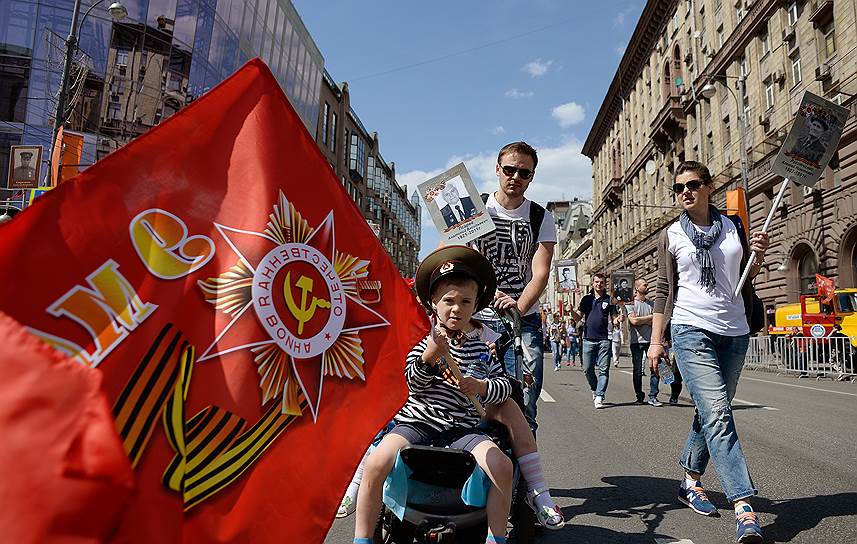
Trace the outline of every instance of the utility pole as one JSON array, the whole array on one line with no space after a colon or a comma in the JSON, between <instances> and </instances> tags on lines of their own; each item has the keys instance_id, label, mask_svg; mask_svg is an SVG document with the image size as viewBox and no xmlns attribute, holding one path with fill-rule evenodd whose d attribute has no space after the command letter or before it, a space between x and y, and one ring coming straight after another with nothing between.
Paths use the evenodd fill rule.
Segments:
<instances>
[{"instance_id":1,"label":"utility pole","mask_svg":"<svg viewBox=\"0 0 857 544\"><path fill-rule=\"evenodd\" d=\"M66 40L66 49L63 70L60 82L60 86L55 113L54 124L49 152L51 159L58 137L59 131L66 121L65 116L66 104L69 80L75 52L77 47L77 29L81 0L75 0L73 8L71 23L69 34ZM57 180L49 179L49 185L57 184ZM52 164L48 170L49 176L52 176Z\"/></svg>"},{"instance_id":2,"label":"utility pole","mask_svg":"<svg viewBox=\"0 0 857 544\"><path fill-rule=\"evenodd\" d=\"M749 233L751 219L749 185L749 162L747 150L747 129L748 121L746 113L745 95L746 89L746 75L741 75L738 79L737 83L738 89L739 127L741 173L747 217L747 228Z\"/></svg>"}]
</instances>

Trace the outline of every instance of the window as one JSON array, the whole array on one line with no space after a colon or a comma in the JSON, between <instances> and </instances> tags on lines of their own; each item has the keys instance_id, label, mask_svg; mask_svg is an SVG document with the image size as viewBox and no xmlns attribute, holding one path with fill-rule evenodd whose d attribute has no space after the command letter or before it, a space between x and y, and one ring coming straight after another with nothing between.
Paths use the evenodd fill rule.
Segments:
<instances>
[{"instance_id":1,"label":"window","mask_svg":"<svg viewBox=\"0 0 857 544\"><path fill-rule=\"evenodd\" d=\"M821 35L820 45L821 47L821 56L825 59L830 58L836 51L836 45L834 28L834 24L833 19L818 28Z\"/></svg>"},{"instance_id":2,"label":"window","mask_svg":"<svg viewBox=\"0 0 857 544\"><path fill-rule=\"evenodd\" d=\"M746 77L750 71L749 62L746 57L739 58L739 72L741 76Z\"/></svg>"},{"instance_id":3,"label":"window","mask_svg":"<svg viewBox=\"0 0 857 544\"><path fill-rule=\"evenodd\" d=\"M799 15L798 10L798 6L796 1L792 1L789 6L787 11L788 17L788 25L794 25L797 23Z\"/></svg>"},{"instance_id":4,"label":"window","mask_svg":"<svg viewBox=\"0 0 857 544\"><path fill-rule=\"evenodd\" d=\"M322 131L321 137L323 146L328 144L329 114L330 106L325 101L323 110Z\"/></svg>"},{"instance_id":5,"label":"window","mask_svg":"<svg viewBox=\"0 0 857 544\"><path fill-rule=\"evenodd\" d=\"M359 174L361 178L365 178L365 172L366 156L365 143L362 137L355 132L351 134L350 150L349 157L349 169Z\"/></svg>"},{"instance_id":6,"label":"window","mask_svg":"<svg viewBox=\"0 0 857 544\"><path fill-rule=\"evenodd\" d=\"M731 144L731 133L730 120L728 116L723 119L723 145L725 146Z\"/></svg>"},{"instance_id":7,"label":"window","mask_svg":"<svg viewBox=\"0 0 857 544\"><path fill-rule=\"evenodd\" d=\"M815 277L818 270L817 260L812 250L808 250L800 259L798 267L799 273L799 288L801 294L812 293L816 291Z\"/></svg>"},{"instance_id":8,"label":"window","mask_svg":"<svg viewBox=\"0 0 857 544\"><path fill-rule=\"evenodd\" d=\"M766 28L760 36L760 40L761 54L763 56L767 55L771 50L770 34Z\"/></svg>"},{"instance_id":9,"label":"window","mask_svg":"<svg viewBox=\"0 0 857 544\"><path fill-rule=\"evenodd\" d=\"M331 118L331 122L330 129L331 127L330 142L330 148L335 155L336 151L337 123L337 114L333 111Z\"/></svg>"},{"instance_id":10,"label":"window","mask_svg":"<svg viewBox=\"0 0 857 544\"><path fill-rule=\"evenodd\" d=\"M791 58L792 67L792 71L793 85L797 85L802 82L801 65L800 52L797 50Z\"/></svg>"},{"instance_id":11,"label":"window","mask_svg":"<svg viewBox=\"0 0 857 544\"><path fill-rule=\"evenodd\" d=\"M724 43L724 35L723 28L721 27L717 29L717 36L718 48L722 48Z\"/></svg>"},{"instance_id":12,"label":"window","mask_svg":"<svg viewBox=\"0 0 857 544\"><path fill-rule=\"evenodd\" d=\"M117 49L116 52L116 63L115 63L117 67L126 67L128 64L130 51L126 49Z\"/></svg>"},{"instance_id":13,"label":"window","mask_svg":"<svg viewBox=\"0 0 857 544\"><path fill-rule=\"evenodd\" d=\"M774 88L775 84L773 80L766 83L765 90L765 97L766 109L769 110L774 107L775 90Z\"/></svg>"},{"instance_id":14,"label":"window","mask_svg":"<svg viewBox=\"0 0 857 544\"><path fill-rule=\"evenodd\" d=\"M744 17L744 10L743 1L739 0L735 5L736 23L740 23Z\"/></svg>"}]
</instances>

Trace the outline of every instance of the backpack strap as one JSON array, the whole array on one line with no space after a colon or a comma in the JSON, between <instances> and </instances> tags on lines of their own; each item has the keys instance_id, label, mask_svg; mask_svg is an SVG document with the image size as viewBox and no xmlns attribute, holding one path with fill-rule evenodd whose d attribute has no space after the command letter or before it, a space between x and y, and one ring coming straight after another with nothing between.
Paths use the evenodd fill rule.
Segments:
<instances>
[{"instance_id":1,"label":"backpack strap","mask_svg":"<svg viewBox=\"0 0 857 544\"><path fill-rule=\"evenodd\" d=\"M538 237L546 212L545 208L533 201L530 201L530 216L529 218L534 244L538 244Z\"/></svg>"}]
</instances>

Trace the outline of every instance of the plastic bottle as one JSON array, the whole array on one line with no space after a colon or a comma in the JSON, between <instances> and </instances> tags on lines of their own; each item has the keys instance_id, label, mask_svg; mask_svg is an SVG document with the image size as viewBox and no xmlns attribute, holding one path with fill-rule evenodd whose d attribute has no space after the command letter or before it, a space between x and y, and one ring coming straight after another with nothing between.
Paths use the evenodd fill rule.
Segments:
<instances>
[{"instance_id":1,"label":"plastic bottle","mask_svg":"<svg viewBox=\"0 0 857 544\"><path fill-rule=\"evenodd\" d=\"M658 365L658 373L664 384L668 385L674 383L675 377L672 368L668 360L664 358L660 358Z\"/></svg>"}]
</instances>

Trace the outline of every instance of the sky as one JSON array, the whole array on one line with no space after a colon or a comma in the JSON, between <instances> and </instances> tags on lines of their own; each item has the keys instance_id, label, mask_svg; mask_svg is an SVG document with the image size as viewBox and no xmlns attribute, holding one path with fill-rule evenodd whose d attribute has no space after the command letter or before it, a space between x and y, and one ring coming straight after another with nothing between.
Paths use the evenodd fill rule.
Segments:
<instances>
[{"instance_id":1,"label":"sky","mask_svg":"<svg viewBox=\"0 0 857 544\"><path fill-rule=\"evenodd\" d=\"M495 167L498 150L507 143L521 139L536 147L540 156L536 174L525 196L543 205L550 200L591 199L591 161L580 152L643 7L644 0L494 0L437 0L430 2L399 0L292 0L325 60L325 66L336 82L348 81L352 107L369 132L379 132L380 152L387 163L395 162L398 184L407 185L409 197L418 184L463 161L481 193L497 189ZM440 238L423 204L421 258L437 246Z\"/></svg>"}]
</instances>

